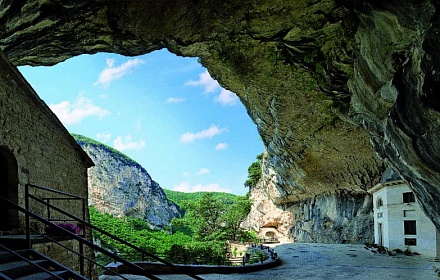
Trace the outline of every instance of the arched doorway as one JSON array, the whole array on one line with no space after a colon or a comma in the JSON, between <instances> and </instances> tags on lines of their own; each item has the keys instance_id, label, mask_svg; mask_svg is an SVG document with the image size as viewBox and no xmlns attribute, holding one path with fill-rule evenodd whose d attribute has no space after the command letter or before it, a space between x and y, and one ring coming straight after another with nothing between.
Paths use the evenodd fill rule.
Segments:
<instances>
[{"instance_id":1,"label":"arched doorway","mask_svg":"<svg viewBox=\"0 0 440 280\"><path fill-rule=\"evenodd\" d=\"M14 155L8 148L0 146L0 196L1 196L17 204L18 204L18 167L16 159ZM0 215L7 218L0 223L0 231L8 231L18 227L19 223L18 214L18 210L14 209L10 207L5 203L0 202Z\"/></svg>"},{"instance_id":2,"label":"arched doorway","mask_svg":"<svg viewBox=\"0 0 440 280\"><path fill-rule=\"evenodd\" d=\"M275 232L271 231L267 231L265 235L266 240L267 239L271 239L271 240L276 238L276 236Z\"/></svg>"}]
</instances>

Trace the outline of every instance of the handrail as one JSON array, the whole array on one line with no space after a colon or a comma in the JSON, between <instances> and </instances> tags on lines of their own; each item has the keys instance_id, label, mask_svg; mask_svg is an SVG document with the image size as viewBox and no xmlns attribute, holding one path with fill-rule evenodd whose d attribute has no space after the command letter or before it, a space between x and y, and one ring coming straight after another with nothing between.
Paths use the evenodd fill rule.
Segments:
<instances>
[{"instance_id":1,"label":"handrail","mask_svg":"<svg viewBox=\"0 0 440 280\"><path fill-rule=\"evenodd\" d=\"M85 217L81 219L45 201L40 198L30 194L28 188L33 187L51 192L65 195L76 198L82 198L78 196L70 194L64 192L30 184L27 184L25 192L26 204L29 205L29 197L49 208L51 208L68 217L82 224L83 225L83 229L85 232L86 226L123 244L139 252L144 256L145 255L162 263L170 267L177 272L184 274L198 280L202 280L204 279L197 276L198 275L191 274L179 267L140 248L124 240L101 229L97 227L86 221L85 222ZM119 255L118 258L111 257L114 259L124 263L123 261L119 260Z\"/></svg>"},{"instance_id":2,"label":"handrail","mask_svg":"<svg viewBox=\"0 0 440 280\"><path fill-rule=\"evenodd\" d=\"M13 206L15 208L29 216L47 225L54 226L59 230L60 230L74 239L75 239L81 243L83 243L95 250L96 250L120 262L145 272L146 273L142 275L151 279L158 280L161 279L157 277L148 272L147 270L133 263L129 262L115 254L112 253L77 235L55 224L24 208L10 201L5 198L0 196L0 200L2 200ZM28 244L31 243L29 239Z\"/></svg>"},{"instance_id":3,"label":"handrail","mask_svg":"<svg viewBox=\"0 0 440 280\"><path fill-rule=\"evenodd\" d=\"M76 200L80 200L82 203L82 220L86 221L85 220L86 218L85 211L86 203L86 199L83 197L65 192L33 184L29 183L25 185L25 197L27 203L27 198L30 194L29 191L29 187L42 190L45 191L62 195L67 196L67 198L65 197L54 197L50 198L46 197L40 198L47 201L48 199L47 203L50 204L49 201L52 200L72 200L70 199ZM50 220L50 212L48 208L48 213L49 217L48 217ZM24 208L28 209L28 206Z\"/></svg>"},{"instance_id":4,"label":"handrail","mask_svg":"<svg viewBox=\"0 0 440 280\"><path fill-rule=\"evenodd\" d=\"M12 254L18 257L22 260L36 267L40 270L52 276L53 277L57 277L55 278L63 280L63 278L62 278L48 270L24 257L10 249L0 244L0 248L7 251Z\"/></svg>"},{"instance_id":5,"label":"handrail","mask_svg":"<svg viewBox=\"0 0 440 280\"><path fill-rule=\"evenodd\" d=\"M49 205L51 199L57 200L62 199L80 200L81 206L82 220L85 221L86 219L86 206L87 202L85 198L77 195L72 194L62 191L40 186L33 184L27 183L25 186L25 208L30 211L29 204L29 189L30 187L41 190L46 192L53 193L64 196L66 197L61 198L46 198ZM30 223L30 219L26 214L26 238L28 241L28 246L31 246L29 233ZM81 274L84 274L84 258L80 257L80 270ZM83 247L83 243L79 243L79 253L82 257L84 254ZM51 220L50 208L46 205L47 211L47 219ZM84 223L82 225L84 236L86 233L86 229Z\"/></svg>"},{"instance_id":6,"label":"handrail","mask_svg":"<svg viewBox=\"0 0 440 280\"><path fill-rule=\"evenodd\" d=\"M62 244L53 238L45 234L43 234L35 230L31 229L34 232L53 242L67 250L77 255L80 255L76 251ZM96 265L97 265L107 271L109 271L115 275L127 280L129 279L112 270L98 263L90 258L86 256L82 256L86 259Z\"/></svg>"},{"instance_id":7,"label":"handrail","mask_svg":"<svg viewBox=\"0 0 440 280\"><path fill-rule=\"evenodd\" d=\"M80 196L76 195L61 191L37 185L28 183L27 185L26 183L26 187L31 187L43 190L50 192L59 194L83 200L85 200L85 198Z\"/></svg>"},{"instance_id":8,"label":"handrail","mask_svg":"<svg viewBox=\"0 0 440 280\"><path fill-rule=\"evenodd\" d=\"M45 205L50 207L64 215L78 222L80 222L89 227L93 230L95 230L121 243L139 252L168 266L172 267L175 271L179 271L183 274L199 280L204 280L201 278L196 275L190 274L179 267L146 251L145 250L134 245L122 239L103 230L97 227L86 221L84 221L65 211L53 205L49 204L41 199L33 195L28 194L29 198L31 198ZM71 233L63 228L64 231ZM119 259L113 258L121 262Z\"/></svg>"}]
</instances>

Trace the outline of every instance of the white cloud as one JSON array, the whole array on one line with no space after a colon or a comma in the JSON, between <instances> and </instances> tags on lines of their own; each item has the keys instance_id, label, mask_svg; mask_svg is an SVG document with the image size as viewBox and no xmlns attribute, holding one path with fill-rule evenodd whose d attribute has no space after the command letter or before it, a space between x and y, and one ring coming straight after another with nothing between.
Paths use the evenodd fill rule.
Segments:
<instances>
[{"instance_id":1,"label":"white cloud","mask_svg":"<svg viewBox=\"0 0 440 280\"><path fill-rule=\"evenodd\" d=\"M194 86L200 86L204 87L204 92L207 93L211 93L216 91L220 86L218 82L212 78L207 70L206 71L200 74L199 76L199 80L195 81L191 80L185 83L185 85Z\"/></svg>"},{"instance_id":2,"label":"white cloud","mask_svg":"<svg viewBox=\"0 0 440 280\"><path fill-rule=\"evenodd\" d=\"M188 143L195 141L193 140L202 139L211 138L224 132L226 130L215 125L211 125L211 127L207 129L195 133L191 132L187 132L181 135L180 140L181 142Z\"/></svg>"},{"instance_id":3,"label":"white cloud","mask_svg":"<svg viewBox=\"0 0 440 280\"><path fill-rule=\"evenodd\" d=\"M227 149L229 145L226 143L218 143L215 147L216 150L223 150Z\"/></svg>"},{"instance_id":4,"label":"white cloud","mask_svg":"<svg viewBox=\"0 0 440 280\"><path fill-rule=\"evenodd\" d=\"M226 188L222 188L216 183L209 184L205 185L200 184L192 185L188 182L183 182L178 185L175 185L172 190L176 191L185 192L221 192L232 193L231 189Z\"/></svg>"},{"instance_id":5,"label":"white cloud","mask_svg":"<svg viewBox=\"0 0 440 280\"><path fill-rule=\"evenodd\" d=\"M109 111L105 110L100 107L93 104L91 100L83 96L83 93L80 93L76 100L74 102L68 101L63 101L57 104L50 104L49 107L57 116L64 125L74 124L78 124L84 119L88 117L96 116L102 118L109 114Z\"/></svg>"},{"instance_id":6,"label":"white cloud","mask_svg":"<svg viewBox=\"0 0 440 280\"><path fill-rule=\"evenodd\" d=\"M127 150L138 150L144 147L145 146L145 142L144 140L132 141L131 136L132 135L128 135L123 138L122 136L118 136L113 142L114 148L120 151Z\"/></svg>"},{"instance_id":7,"label":"white cloud","mask_svg":"<svg viewBox=\"0 0 440 280\"><path fill-rule=\"evenodd\" d=\"M220 93L215 99L215 100L223 105L235 105L237 102L238 98L236 94L228 90L224 89L222 89Z\"/></svg>"},{"instance_id":8,"label":"white cloud","mask_svg":"<svg viewBox=\"0 0 440 280\"><path fill-rule=\"evenodd\" d=\"M197 176L205 174L209 174L210 172L208 168L201 168L196 174Z\"/></svg>"},{"instance_id":9,"label":"white cloud","mask_svg":"<svg viewBox=\"0 0 440 280\"><path fill-rule=\"evenodd\" d=\"M127 74L135 67L140 64L144 63L144 61L138 58L132 59L130 59L124 63L118 66L114 67L115 60L107 58L106 61L107 67L99 74L99 78L98 79L93 85L95 86L101 84L105 87L106 87L113 81L121 78Z\"/></svg>"},{"instance_id":10,"label":"white cloud","mask_svg":"<svg viewBox=\"0 0 440 280\"><path fill-rule=\"evenodd\" d=\"M169 97L168 99L167 97L166 103L170 104L174 104L181 103L187 100L184 98L173 97Z\"/></svg>"},{"instance_id":11,"label":"white cloud","mask_svg":"<svg viewBox=\"0 0 440 280\"><path fill-rule=\"evenodd\" d=\"M205 93L210 93L221 92L214 99L214 101L219 103L223 105L236 105L238 98L235 93L228 90L222 88L218 82L212 78L207 70L199 75L199 79L195 81L191 80L185 83L185 85L194 86L202 86Z\"/></svg>"},{"instance_id":12,"label":"white cloud","mask_svg":"<svg viewBox=\"0 0 440 280\"><path fill-rule=\"evenodd\" d=\"M96 136L97 140L103 143L107 143L111 138L111 134L109 132L105 132L103 133L97 133Z\"/></svg>"}]
</instances>

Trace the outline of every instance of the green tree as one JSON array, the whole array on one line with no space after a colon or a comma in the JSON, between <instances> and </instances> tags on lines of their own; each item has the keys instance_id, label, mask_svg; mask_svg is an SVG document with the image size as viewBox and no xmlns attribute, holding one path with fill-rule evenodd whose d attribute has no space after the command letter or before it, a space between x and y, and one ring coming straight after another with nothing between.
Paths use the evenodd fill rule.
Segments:
<instances>
[{"instance_id":1,"label":"green tree","mask_svg":"<svg viewBox=\"0 0 440 280\"><path fill-rule=\"evenodd\" d=\"M259 155L255 158L258 160L254 162L249 166L248 171L248 177L244 184L244 186L250 188L255 187L261 178L262 172L261 162L263 157L263 153Z\"/></svg>"},{"instance_id":2,"label":"green tree","mask_svg":"<svg viewBox=\"0 0 440 280\"><path fill-rule=\"evenodd\" d=\"M185 216L188 222L192 224L196 239L201 240L208 240L219 239L221 233L220 228L222 220L222 216L226 209L226 204L221 200L215 199L214 194L209 192L203 194L200 199L194 202L187 202L185 206L186 211Z\"/></svg>"},{"instance_id":3,"label":"green tree","mask_svg":"<svg viewBox=\"0 0 440 280\"><path fill-rule=\"evenodd\" d=\"M240 225L248 215L250 211L252 203L251 200L246 197L239 197L233 204L228 207L227 211L223 214L222 219L223 222L222 225L226 234L230 240L234 240L238 241L240 237L242 237L244 232Z\"/></svg>"},{"instance_id":4,"label":"green tree","mask_svg":"<svg viewBox=\"0 0 440 280\"><path fill-rule=\"evenodd\" d=\"M238 196L232 200L226 197L219 197L212 193L204 193L197 201L187 201L184 205L186 212L184 218L180 219L174 219L172 223L175 230L188 232L189 228L194 234L195 239L200 241L221 240L239 240L243 233L240 225L249 213L251 206L251 201L246 197L242 197Z\"/></svg>"}]
</instances>

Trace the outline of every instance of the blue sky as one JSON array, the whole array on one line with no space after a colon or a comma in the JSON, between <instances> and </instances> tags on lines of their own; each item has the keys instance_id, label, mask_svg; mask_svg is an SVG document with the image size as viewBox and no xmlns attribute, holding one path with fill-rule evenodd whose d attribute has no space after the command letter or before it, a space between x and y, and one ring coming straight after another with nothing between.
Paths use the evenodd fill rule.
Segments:
<instances>
[{"instance_id":1,"label":"blue sky","mask_svg":"<svg viewBox=\"0 0 440 280\"><path fill-rule=\"evenodd\" d=\"M166 50L162 50L138 57L126 57L114 54L104 53L93 55L82 55L50 67L18 67L21 72L39 95L50 107L70 132L81 134L102 142L124 153L140 163L163 188L187 192L202 191L221 191L244 195L247 191L243 184L247 177L247 168L264 149L261 139L257 132L256 125L252 122L245 109L235 94L221 87L198 62L196 58L183 58L170 53Z\"/></svg>"}]
</instances>

